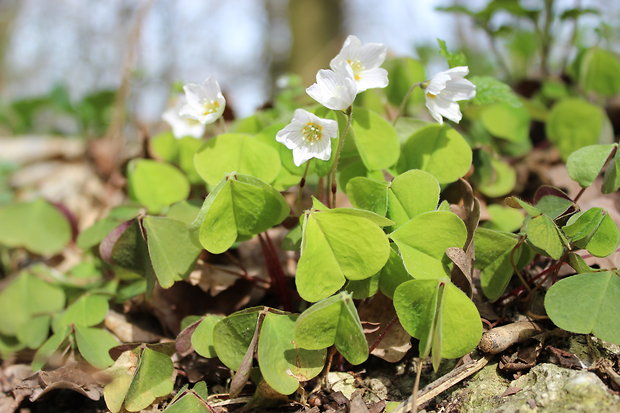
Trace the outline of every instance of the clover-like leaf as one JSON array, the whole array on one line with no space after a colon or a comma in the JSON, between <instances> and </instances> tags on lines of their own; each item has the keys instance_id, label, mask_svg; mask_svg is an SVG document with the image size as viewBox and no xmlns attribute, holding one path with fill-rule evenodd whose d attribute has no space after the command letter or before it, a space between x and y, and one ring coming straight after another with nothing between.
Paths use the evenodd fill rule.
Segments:
<instances>
[{"instance_id":1,"label":"clover-like leaf","mask_svg":"<svg viewBox=\"0 0 620 413\"><path fill-rule=\"evenodd\" d=\"M327 297L343 286L346 280L360 280L370 277L378 272L387 261L389 254L389 242L385 234L378 225L391 225L393 222L368 211L349 209L321 209L313 208L304 214L301 254L295 279L299 295L307 301L315 302Z\"/></svg>"},{"instance_id":2,"label":"clover-like leaf","mask_svg":"<svg viewBox=\"0 0 620 413\"><path fill-rule=\"evenodd\" d=\"M88 293L83 295L70 305L67 308L64 313L61 314L58 319L54 321L54 325L79 325L84 327L88 327L96 325L100 323L104 320L109 308L108 298L102 295Z\"/></svg>"},{"instance_id":3,"label":"clover-like leaf","mask_svg":"<svg viewBox=\"0 0 620 413\"><path fill-rule=\"evenodd\" d=\"M388 193L388 211L387 216L396 223L395 228L399 227L418 215L425 212L436 210L439 200L440 187L439 183L435 177L429 173L422 170L413 169L405 172L398 176L390 183Z\"/></svg>"},{"instance_id":4,"label":"clover-like leaf","mask_svg":"<svg viewBox=\"0 0 620 413\"><path fill-rule=\"evenodd\" d=\"M385 216L387 212L388 199L387 190L389 184L384 181L379 181L365 177L359 176L349 179L346 185L346 192L349 200L354 207L364 209L375 213L379 215Z\"/></svg>"},{"instance_id":5,"label":"clover-like leaf","mask_svg":"<svg viewBox=\"0 0 620 413\"><path fill-rule=\"evenodd\" d=\"M620 189L620 151L616 149L616 153L613 159L605 170L603 178L602 192L606 194L615 192Z\"/></svg>"},{"instance_id":6,"label":"clover-like leaf","mask_svg":"<svg viewBox=\"0 0 620 413\"><path fill-rule=\"evenodd\" d=\"M128 166L128 186L130 197L146 207L151 213L159 213L165 208L176 202L183 200L189 195L190 187L188 180L183 173L173 166L169 164L146 159L137 159L131 161Z\"/></svg>"},{"instance_id":7,"label":"clover-like leaf","mask_svg":"<svg viewBox=\"0 0 620 413\"><path fill-rule=\"evenodd\" d=\"M35 316L52 315L62 310L65 304L65 295L63 290L59 287L49 283L27 272L23 272L0 292L0 334L11 336L16 336Z\"/></svg>"},{"instance_id":8,"label":"clover-like leaf","mask_svg":"<svg viewBox=\"0 0 620 413\"><path fill-rule=\"evenodd\" d=\"M604 111L600 108L584 100L577 98L567 98L555 104L550 113L546 123L546 133L550 141L558 147L563 159L567 159L571 153L582 147L599 143L600 138L604 131L604 126L607 121Z\"/></svg>"},{"instance_id":9,"label":"clover-like leaf","mask_svg":"<svg viewBox=\"0 0 620 413\"><path fill-rule=\"evenodd\" d=\"M71 224L59 209L42 199L29 202L11 203L7 205L0 206L0 244L13 248L22 247L36 254L51 255L61 252L71 239Z\"/></svg>"},{"instance_id":10,"label":"clover-like leaf","mask_svg":"<svg viewBox=\"0 0 620 413\"><path fill-rule=\"evenodd\" d=\"M603 340L620 345L620 323L618 323L618 314L620 314L620 278L619 273L612 271L579 274L563 279L553 285L547 292L544 303L547 313L551 319L558 327L575 333L586 334L592 333Z\"/></svg>"},{"instance_id":11,"label":"clover-like leaf","mask_svg":"<svg viewBox=\"0 0 620 413\"><path fill-rule=\"evenodd\" d=\"M264 231L280 223L288 216L290 209L286 201L278 191L254 177L234 174L223 179L207 197L194 224L199 226L199 239L202 246L210 252L215 254L224 252L231 247L239 236L251 236Z\"/></svg>"},{"instance_id":12,"label":"clover-like leaf","mask_svg":"<svg viewBox=\"0 0 620 413\"><path fill-rule=\"evenodd\" d=\"M75 336L77 347L80 353L86 361L95 367L101 369L108 367L114 363L108 352L112 348L118 345L118 340L111 334L105 330L97 328L93 328L75 325Z\"/></svg>"},{"instance_id":13,"label":"clover-like leaf","mask_svg":"<svg viewBox=\"0 0 620 413\"><path fill-rule=\"evenodd\" d=\"M593 255L599 257L606 257L615 251L620 241L620 232L616 224L610 216L605 211L600 208L592 208L584 212L580 212L571 216L563 230L564 233L575 246L586 249Z\"/></svg>"},{"instance_id":14,"label":"clover-like leaf","mask_svg":"<svg viewBox=\"0 0 620 413\"><path fill-rule=\"evenodd\" d=\"M124 352L106 372L112 377L112 381L104 387L104 397L108 408L114 413L119 412L123 406L128 412L138 412L152 404L157 398L166 396L172 392L174 384L174 367L170 356L145 346Z\"/></svg>"},{"instance_id":15,"label":"clover-like leaf","mask_svg":"<svg viewBox=\"0 0 620 413\"><path fill-rule=\"evenodd\" d=\"M213 344L216 353L221 362L232 370L237 371L241 366L244 357L254 335L259 314L265 307L253 307L236 312L224 318L215 324L213 328L213 335L214 339Z\"/></svg>"},{"instance_id":16,"label":"clover-like leaf","mask_svg":"<svg viewBox=\"0 0 620 413\"><path fill-rule=\"evenodd\" d=\"M385 169L392 166L398 161L399 153L399 140L396 131L392 125L380 115L371 111L361 108L356 108L353 112L353 119L351 125L351 133L361 159L368 170L378 170Z\"/></svg>"},{"instance_id":17,"label":"clover-like leaf","mask_svg":"<svg viewBox=\"0 0 620 413\"><path fill-rule=\"evenodd\" d=\"M392 298L395 290L400 284L413 279L413 278L407 271L404 265L403 260L394 247L391 247L389 259L379 273L379 289L387 297Z\"/></svg>"},{"instance_id":18,"label":"clover-like leaf","mask_svg":"<svg viewBox=\"0 0 620 413\"><path fill-rule=\"evenodd\" d=\"M298 317L295 327L295 342L302 348L312 350L321 350L334 345L349 363L356 365L365 361L368 356L368 347L357 311L350 294L343 292L338 294L321 301L311 306Z\"/></svg>"},{"instance_id":19,"label":"clover-like leaf","mask_svg":"<svg viewBox=\"0 0 620 413\"><path fill-rule=\"evenodd\" d=\"M516 235L484 228L477 228L474 239L475 251L475 267L481 270L480 279L483 293L491 301L495 301L502 295L510 280L514 271L512 267L511 258L512 249L517 245L518 241ZM515 262L519 259L520 250L516 250L514 258Z\"/></svg>"},{"instance_id":20,"label":"clover-like leaf","mask_svg":"<svg viewBox=\"0 0 620 413\"><path fill-rule=\"evenodd\" d=\"M463 292L450 282L446 280L411 280L400 285L395 291L393 300L397 315L402 325L407 332L420 341L420 356L425 357L434 352L433 359L442 358L456 358L465 355L476 347L482 335L482 325L478 311L473 303Z\"/></svg>"},{"instance_id":21,"label":"clover-like leaf","mask_svg":"<svg viewBox=\"0 0 620 413\"><path fill-rule=\"evenodd\" d=\"M447 211L433 211L418 215L392 233L390 237L397 245L407 270L415 279L436 279L445 277L450 275L451 262L446 253L446 249L450 247L463 247L467 238L467 230L463 221L454 213Z\"/></svg>"},{"instance_id":22,"label":"clover-like leaf","mask_svg":"<svg viewBox=\"0 0 620 413\"><path fill-rule=\"evenodd\" d=\"M540 215L530 219L526 225L526 232L528 241L535 247L550 257L557 260L561 257L564 251L564 247L562 239L559 233L559 230L553 220L546 215Z\"/></svg>"},{"instance_id":23,"label":"clover-like leaf","mask_svg":"<svg viewBox=\"0 0 620 413\"><path fill-rule=\"evenodd\" d=\"M217 356L214 345L215 340L214 333L214 327L224 317L210 314L204 317L191 336L191 344L195 351L202 356L208 358L212 358Z\"/></svg>"},{"instance_id":24,"label":"clover-like leaf","mask_svg":"<svg viewBox=\"0 0 620 413\"><path fill-rule=\"evenodd\" d=\"M568 157L566 165L570 177L584 188L590 186L601 172L605 163L612 152L617 148L617 144L608 144L604 145L591 145L583 147L574 152Z\"/></svg>"},{"instance_id":25,"label":"clover-like leaf","mask_svg":"<svg viewBox=\"0 0 620 413\"><path fill-rule=\"evenodd\" d=\"M405 143L402 148L401 157L398 164L398 169L401 173L411 169L420 169L430 173L442 184L454 182L468 172L472 161L472 152L468 143L457 131L446 126L436 125L430 125L416 131Z\"/></svg>"},{"instance_id":26,"label":"clover-like leaf","mask_svg":"<svg viewBox=\"0 0 620 413\"><path fill-rule=\"evenodd\" d=\"M277 150L249 135L234 133L220 135L207 141L196 153L194 157L194 164L198 173L207 183L211 188L216 186L226 175L234 172L252 176L264 182L271 183L278 175L280 171L280 157Z\"/></svg>"},{"instance_id":27,"label":"clover-like leaf","mask_svg":"<svg viewBox=\"0 0 620 413\"><path fill-rule=\"evenodd\" d=\"M326 349L310 350L299 347L295 340L295 323L298 316L290 314L277 314L270 312L265 315L261 328L258 343L257 355L259 366L263 379L276 391L283 394L292 394L298 389L300 381L307 381L318 375L324 367L326 355Z\"/></svg>"},{"instance_id":28,"label":"clover-like leaf","mask_svg":"<svg viewBox=\"0 0 620 413\"><path fill-rule=\"evenodd\" d=\"M148 251L151 262L159 283L164 288L169 288L177 281L181 280L193 267L193 265L200 253L201 249L193 239L188 226L180 221L164 217L145 216L143 220L143 224L146 234Z\"/></svg>"}]
</instances>

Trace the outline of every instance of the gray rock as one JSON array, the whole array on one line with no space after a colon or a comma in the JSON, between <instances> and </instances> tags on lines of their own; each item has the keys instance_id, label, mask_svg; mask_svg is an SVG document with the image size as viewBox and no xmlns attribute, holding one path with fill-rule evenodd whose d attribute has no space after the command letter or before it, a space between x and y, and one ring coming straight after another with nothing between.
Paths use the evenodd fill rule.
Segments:
<instances>
[{"instance_id":1,"label":"gray rock","mask_svg":"<svg viewBox=\"0 0 620 413\"><path fill-rule=\"evenodd\" d=\"M479 372L470 382L467 388L461 395L461 411L465 413L481 413L485 412L502 413L524 413L535 412L539 413L580 412L615 413L620 412L620 397L611 394L603 382L594 374L590 372L566 369L552 364L540 364L531 369L529 373L509 383L494 372L496 365L491 365ZM513 390L522 389L512 395L502 396L508 387Z\"/></svg>"}]
</instances>

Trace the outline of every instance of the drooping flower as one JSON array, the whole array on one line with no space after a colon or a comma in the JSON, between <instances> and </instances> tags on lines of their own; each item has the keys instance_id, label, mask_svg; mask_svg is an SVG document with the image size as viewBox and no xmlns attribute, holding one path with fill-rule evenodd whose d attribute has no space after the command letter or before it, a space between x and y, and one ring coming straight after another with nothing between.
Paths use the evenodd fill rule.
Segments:
<instances>
[{"instance_id":1,"label":"drooping flower","mask_svg":"<svg viewBox=\"0 0 620 413\"><path fill-rule=\"evenodd\" d=\"M182 107L186 105L186 100L185 96L181 95L176 100L176 104L172 107L166 110L162 115L162 119L169 124L172 129L172 132L175 138L179 139L186 136L197 138L201 138L204 135L205 125L193 118L179 116L179 113Z\"/></svg>"},{"instance_id":2,"label":"drooping flower","mask_svg":"<svg viewBox=\"0 0 620 413\"><path fill-rule=\"evenodd\" d=\"M316 76L316 82L306 89L307 94L324 106L333 110L344 110L351 106L357 94L357 90L352 69L346 65L336 66L335 70L327 70L323 69L319 70Z\"/></svg>"},{"instance_id":3,"label":"drooping flower","mask_svg":"<svg viewBox=\"0 0 620 413\"><path fill-rule=\"evenodd\" d=\"M331 155L331 138L336 138L338 134L338 125L336 121L320 118L309 112L303 109L296 109L292 121L285 127L277 133L276 140L280 142L293 151L293 158L295 165L299 166L311 158L317 158L325 161L330 159Z\"/></svg>"},{"instance_id":4,"label":"drooping flower","mask_svg":"<svg viewBox=\"0 0 620 413\"><path fill-rule=\"evenodd\" d=\"M388 74L386 70L380 67L386 58L387 48L385 45L378 43L370 43L362 44L359 38L353 35L349 35L345 41L338 55L331 60L330 67L334 70L341 65L348 65L352 70L358 93L371 88L383 88L387 86L388 82Z\"/></svg>"},{"instance_id":5,"label":"drooping flower","mask_svg":"<svg viewBox=\"0 0 620 413\"><path fill-rule=\"evenodd\" d=\"M443 117L453 121L459 123L462 117L458 101L472 99L476 93L476 89L475 85L463 77L468 74L469 70L467 66L459 66L436 74L428 83L425 89L425 103L431 114L434 119L441 124L443 124Z\"/></svg>"},{"instance_id":6,"label":"drooping flower","mask_svg":"<svg viewBox=\"0 0 620 413\"><path fill-rule=\"evenodd\" d=\"M213 77L208 76L202 84L188 84L183 87L187 102L179 111L180 116L194 119L203 124L209 124L215 122L223 113L226 102L224 97L221 92L219 85Z\"/></svg>"}]
</instances>

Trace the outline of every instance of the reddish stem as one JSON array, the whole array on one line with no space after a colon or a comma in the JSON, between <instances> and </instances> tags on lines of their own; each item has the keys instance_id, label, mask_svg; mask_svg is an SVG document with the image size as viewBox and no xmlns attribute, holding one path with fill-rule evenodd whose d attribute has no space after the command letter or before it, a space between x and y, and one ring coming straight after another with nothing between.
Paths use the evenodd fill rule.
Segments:
<instances>
[{"instance_id":1,"label":"reddish stem","mask_svg":"<svg viewBox=\"0 0 620 413\"><path fill-rule=\"evenodd\" d=\"M376 348L384 338L388 332L396 322L398 320L397 316L394 316L386 326L380 333L372 344L369 348L369 353L370 353L376 349Z\"/></svg>"},{"instance_id":2,"label":"reddish stem","mask_svg":"<svg viewBox=\"0 0 620 413\"><path fill-rule=\"evenodd\" d=\"M264 255L266 267L271 280L271 285L278 298L280 305L287 311L292 311L292 304L286 283L286 276L280 262L274 246L267 232L258 235Z\"/></svg>"}]
</instances>

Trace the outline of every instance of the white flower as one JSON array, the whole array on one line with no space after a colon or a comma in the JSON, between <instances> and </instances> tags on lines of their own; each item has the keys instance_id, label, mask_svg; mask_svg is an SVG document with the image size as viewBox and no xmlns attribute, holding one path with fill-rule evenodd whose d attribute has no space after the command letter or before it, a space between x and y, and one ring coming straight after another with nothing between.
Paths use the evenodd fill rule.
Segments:
<instances>
[{"instance_id":1,"label":"white flower","mask_svg":"<svg viewBox=\"0 0 620 413\"><path fill-rule=\"evenodd\" d=\"M344 64L349 66L352 70L358 93L371 88L385 88L388 84L388 74L386 70L380 67L385 59L387 51L387 47L379 43L370 43L362 44L359 38L353 35L349 35L345 41L338 55L331 60L330 66L334 71L339 66Z\"/></svg>"},{"instance_id":2,"label":"white flower","mask_svg":"<svg viewBox=\"0 0 620 413\"><path fill-rule=\"evenodd\" d=\"M353 75L352 69L348 66L337 66L335 70L319 70L316 76L316 82L306 89L307 94L324 106L333 110L346 110L353 102L357 93L357 89Z\"/></svg>"},{"instance_id":3,"label":"white flower","mask_svg":"<svg viewBox=\"0 0 620 413\"><path fill-rule=\"evenodd\" d=\"M430 81L425 89L426 105L434 119L441 124L443 124L443 120L442 116L457 123L461 120L462 115L457 101L472 99L476 93L476 88L474 84L465 78L469 71L467 66L459 66L436 74Z\"/></svg>"},{"instance_id":4,"label":"white flower","mask_svg":"<svg viewBox=\"0 0 620 413\"><path fill-rule=\"evenodd\" d=\"M311 158L317 158L326 161L330 159L331 155L331 143L330 138L336 138L338 134L338 125L336 121L320 118L309 112L303 109L296 109L291 123L278 132L275 139L280 142L293 151L293 158L295 165L299 166Z\"/></svg>"},{"instance_id":5,"label":"white flower","mask_svg":"<svg viewBox=\"0 0 620 413\"><path fill-rule=\"evenodd\" d=\"M221 92L219 85L213 77L209 77L201 84L188 84L183 87L187 103L183 106L179 112L180 116L194 119L203 124L209 124L215 122L222 114L224 110L226 102L224 97Z\"/></svg>"},{"instance_id":6,"label":"white flower","mask_svg":"<svg viewBox=\"0 0 620 413\"><path fill-rule=\"evenodd\" d=\"M174 137L178 139L186 136L190 136L196 138L200 138L204 135L205 126L196 119L185 117L181 117L179 114L180 109L186 104L185 96L181 95L176 100L175 106L168 109L163 113L162 118L165 121L171 126Z\"/></svg>"}]
</instances>

